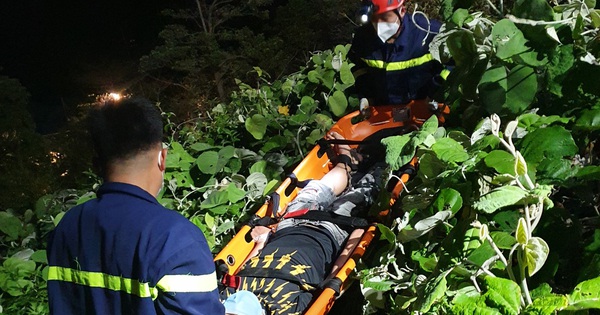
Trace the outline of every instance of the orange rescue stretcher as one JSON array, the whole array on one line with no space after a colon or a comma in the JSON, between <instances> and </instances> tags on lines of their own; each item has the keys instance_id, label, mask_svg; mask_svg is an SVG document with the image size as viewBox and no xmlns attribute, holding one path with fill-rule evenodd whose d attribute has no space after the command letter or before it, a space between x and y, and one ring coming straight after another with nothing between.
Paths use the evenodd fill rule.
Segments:
<instances>
[{"instance_id":1,"label":"orange rescue stretcher","mask_svg":"<svg viewBox=\"0 0 600 315\"><path fill-rule=\"evenodd\" d=\"M437 115L439 122L444 123L444 115L449 113L448 107L442 104L436 106L422 100L417 100L403 106L369 106L366 110L353 112L339 119L330 130L338 132L347 140L356 142L365 140L377 133L387 136L398 135L415 130L433 115ZM350 276L359 260L364 254L377 232L377 222L373 222L366 228L357 229L351 233L341 254L334 265L328 279L336 279L342 285L337 288L328 286L316 292L311 303L304 313L312 315L327 314L332 307L337 297L348 287L352 280ZM299 164L293 171L292 176L285 179L275 192L278 197L278 204L273 204L274 199L268 200L255 214L259 218L272 217L284 214L288 203L294 199L300 189L297 185L298 181L314 179L320 179L334 166L332 162L336 158L330 156L326 149L317 144L311 151ZM254 247L254 241L247 235L251 229L251 225L244 225L214 259L219 273L226 274L233 276L238 272ZM387 189L391 193L390 208L404 188L404 184L409 180L412 172L404 172L398 176L398 180L393 183L388 183ZM408 169L416 170L417 161L415 157L408 165ZM355 148L360 144L354 144L349 146Z\"/></svg>"}]
</instances>

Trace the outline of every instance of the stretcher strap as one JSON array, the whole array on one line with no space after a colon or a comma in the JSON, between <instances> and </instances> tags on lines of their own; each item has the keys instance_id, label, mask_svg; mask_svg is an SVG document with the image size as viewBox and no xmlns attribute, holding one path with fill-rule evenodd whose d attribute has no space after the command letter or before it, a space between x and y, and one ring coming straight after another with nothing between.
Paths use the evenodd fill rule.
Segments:
<instances>
[{"instance_id":1,"label":"stretcher strap","mask_svg":"<svg viewBox=\"0 0 600 315\"><path fill-rule=\"evenodd\" d=\"M327 211L316 211L308 211L301 215L294 215L294 219L304 219L318 221L325 221L333 223L339 226L349 227L354 228L365 228L371 225L366 219L357 217L351 217L347 216L339 215L333 212Z\"/></svg>"}]
</instances>

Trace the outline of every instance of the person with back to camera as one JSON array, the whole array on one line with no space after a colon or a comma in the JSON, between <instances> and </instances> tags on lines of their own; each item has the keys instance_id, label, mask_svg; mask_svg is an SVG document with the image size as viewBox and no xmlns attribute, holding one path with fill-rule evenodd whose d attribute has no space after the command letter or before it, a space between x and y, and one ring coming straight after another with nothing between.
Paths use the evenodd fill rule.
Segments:
<instances>
[{"instance_id":1,"label":"person with back to camera","mask_svg":"<svg viewBox=\"0 0 600 315\"><path fill-rule=\"evenodd\" d=\"M213 258L202 231L180 214L161 206L156 198L163 184L167 150L162 146L163 126L161 115L155 106L145 99L123 99L119 101L107 101L92 109L89 114L90 132L100 172L104 182L97 192L97 198L86 202L67 211L48 239L48 292L50 313L59 315L82 314L197 314L215 315L224 314L224 305L220 302Z\"/></svg>"},{"instance_id":2,"label":"person with back to camera","mask_svg":"<svg viewBox=\"0 0 600 315\"><path fill-rule=\"evenodd\" d=\"M354 35L349 55L350 62L354 62L353 73L356 79L355 86L356 91L361 100L361 109L369 105L403 105L413 100L430 99L435 99L437 90L443 83L449 72L440 62L434 60L429 50L429 46L433 38L439 31L441 24L438 20L429 19L421 13L417 14L406 14L405 0L363 0L360 15L360 22L364 24L357 29Z\"/></svg>"}]
</instances>

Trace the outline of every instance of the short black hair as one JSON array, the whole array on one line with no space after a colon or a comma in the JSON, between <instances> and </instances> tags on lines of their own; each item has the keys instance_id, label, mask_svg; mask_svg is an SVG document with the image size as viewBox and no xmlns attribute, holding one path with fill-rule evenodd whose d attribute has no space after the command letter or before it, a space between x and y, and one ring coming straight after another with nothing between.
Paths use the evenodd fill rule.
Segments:
<instances>
[{"instance_id":1,"label":"short black hair","mask_svg":"<svg viewBox=\"0 0 600 315\"><path fill-rule=\"evenodd\" d=\"M107 164L117 160L130 158L141 152L147 151L163 141L163 124L161 114L157 107L145 98L126 98L119 100L108 100L94 106L88 114L89 130L92 140L98 165L104 171Z\"/></svg>"}]
</instances>

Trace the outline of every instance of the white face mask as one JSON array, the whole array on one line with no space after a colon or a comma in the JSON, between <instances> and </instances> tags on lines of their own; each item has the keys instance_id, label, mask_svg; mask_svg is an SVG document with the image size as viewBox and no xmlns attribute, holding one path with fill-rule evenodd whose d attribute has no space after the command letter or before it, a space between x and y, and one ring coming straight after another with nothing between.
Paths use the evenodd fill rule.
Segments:
<instances>
[{"instance_id":1,"label":"white face mask","mask_svg":"<svg viewBox=\"0 0 600 315\"><path fill-rule=\"evenodd\" d=\"M400 26L398 22L398 21L394 22L378 22L376 26L378 36L384 43L398 32Z\"/></svg>"}]
</instances>

